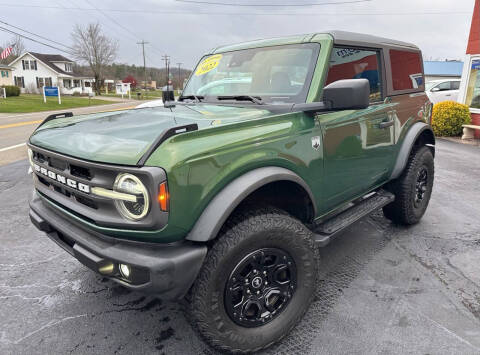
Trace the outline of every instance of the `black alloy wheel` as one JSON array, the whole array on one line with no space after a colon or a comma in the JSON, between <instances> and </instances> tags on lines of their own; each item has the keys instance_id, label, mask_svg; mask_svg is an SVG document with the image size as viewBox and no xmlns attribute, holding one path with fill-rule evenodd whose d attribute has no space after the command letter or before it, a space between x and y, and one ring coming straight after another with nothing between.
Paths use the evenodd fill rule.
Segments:
<instances>
[{"instance_id":1,"label":"black alloy wheel","mask_svg":"<svg viewBox=\"0 0 480 355\"><path fill-rule=\"evenodd\" d=\"M405 225L411 225L419 222L427 209L433 188L434 180L434 163L433 150L427 146L422 146L414 149L410 155L407 165L402 173L400 177L388 183L385 188L395 195L395 200L383 208L384 216L395 223Z\"/></svg>"},{"instance_id":2,"label":"black alloy wheel","mask_svg":"<svg viewBox=\"0 0 480 355\"><path fill-rule=\"evenodd\" d=\"M422 167L418 172L415 187L415 191L414 204L417 209L421 204L423 202L428 185L428 171L426 167Z\"/></svg>"},{"instance_id":3,"label":"black alloy wheel","mask_svg":"<svg viewBox=\"0 0 480 355\"><path fill-rule=\"evenodd\" d=\"M311 232L301 222L284 211L268 206L246 206L237 210L228 220L216 240L210 246L203 265L187 297L188 317L193 326L207 343L218 350L230 353L251 353L267 348L287 335L299 322L312 302L317 283L319 261L318 252L313 240Z\"/></svg>"},{"instance_id":4,"label":"black alloy wheel","mask_svg":"<svg viewBox=\"0 0 480 355\"><path fill-rule=\"evenodd\" d=\"M253 252L243 258L234 268L226 284L224 302L227 313L234 322L245 327L255 327L263 325L271 321L280 314L289 302L296 290L296 267L293 258L285 251L275 248L264 248Z\"/></svg>"}]
</instances>

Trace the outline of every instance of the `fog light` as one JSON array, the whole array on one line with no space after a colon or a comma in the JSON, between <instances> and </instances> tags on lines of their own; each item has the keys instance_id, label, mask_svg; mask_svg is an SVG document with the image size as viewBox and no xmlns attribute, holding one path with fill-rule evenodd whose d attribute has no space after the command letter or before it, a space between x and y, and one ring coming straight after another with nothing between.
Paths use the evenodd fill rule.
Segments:
<instances>
[{"instance_id":1,"label":"fog light","mask_svg":"<svg viewBox=\"0 0 480 355\"><path fill-rule=\"evenodd\" d=\"M110 262L107 262L98 268L99 272L103 274L108 275L112 274L114 271L114 264Z\"/></svg>"},{"instance_id":2,"label":"fog light","mask_svg":"<svg viewBox=\"0 0 480 355\"><path fill-rule=\"evenodd\" d=\"M124 278L128 279L131 273L131 269L129 265L123 264L119 264L119 269L121 274Z\"/></svg>"}]
</instances>

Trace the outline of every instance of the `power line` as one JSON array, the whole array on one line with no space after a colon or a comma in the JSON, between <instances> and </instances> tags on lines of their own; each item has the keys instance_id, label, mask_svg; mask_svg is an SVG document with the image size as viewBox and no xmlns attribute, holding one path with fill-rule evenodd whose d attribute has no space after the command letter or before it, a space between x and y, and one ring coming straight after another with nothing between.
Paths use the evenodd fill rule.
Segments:
<instances>
[{"instance_id":1,"label":"power line","mask_svg":"<svg viewBox=\"0 0 480 355\"><path fill-rule=\"evenodd\" d=\"M93 8L99 12L115 24L126 32L136 41L138 41L140 37L128 28L120 23L112 17L106 13L103 9L98 8L94 5L88 0L86 0L88 4L90 4ZM156 46L151 45L151 48L161 53L160 50L155 47Z\"/></svg>"},{"instance_id":2,"label":"power line","mask_svg":"<svg viewBox=\"0 0 480 355\"><path fill-rule=\"evenodd\" d=\"M29 31L24 29L0 20L0 23L2 23L6 25L14 28L23 32L33 35L37 37L48 41L62 46L67 48L71 50L73 50L74 49L70 47L61 43L47 38L35 33Z\"/></svg>"},{"instance_id":3,"label":"power line","mask_svg":"<svg viewBox=\"0 0 480 355\"><path fill-rule=\"evenodd\" d=\"M118 33L118 30L112 26L108 25L106 22L102 21L100 17L94 15L96 19L97 19L99 23L102 22L102 27L104 26L109 29L114 33ZM69 2L76 8L67 8L63 5L60 3L61 8L65 10L76 10L78 9L76 4L73 0L69 0ZM125 57L131 62L135 63L137 58L133 58L130 54ZM120 42L119 38L115 37L116 36L111 36L111 39L113 39L119 42ZM132 43L134 43L137 41L135 40L136 41ZM93 9L88 9L91 10Z\"/></svg>"},{"instance_id":4,"label":"power line","mask_svg":"<svg viewBox=\"0 0 480 355\"><path fill-rule=\"evenodd\" d=\"M206 15L210 16L214 15L227 16L290 16L358 16L402 16L445 15L471 15L471 11L445 11L441 12L437 11L411 12L376 12L360 13L351 12L347 13L343 12L341 14L337 13L328 13L284 12L216 12L181 11L168 11L149 9L151 10L123 9L114 8L112 9L98 9L104 11L109 12L148 14L154 15L158 14L162 15ZM75 10L88 12L96 10L92 8L69 7L33 5L19 4L4 4L0 3L0 7L27 8L37 8L63 10Z\"/></svg>"},{"instance_id":5,"label":"power line","mask_svg":"<svg viewBox=\"0 0 480 355\"><path fill-rule=\"evenodd\" d=\"M139 39L136 34L118 22L112 17L103 11L103 10L96 7L88 0L86 0L88 4L90 4L94 9L98 11L108 19L114 23L125 31L130 34L135 41L139 40Z\"/></svg>"},{"instance_id":6,"label":"power line","mask_svg":"<svg viewBox=\"0 0 480 355\"><path fill-rule=\"evenodd\" d=\"M337 5L348 4L369 2L373 0L355 0L334 2L312 3L290 4L274 4L270 3L260 4L250 4L228 3L211 1L193 0L174 0L177 2L189 3L194 4L201 4L221 6L249 7L309 7L314 6Z\"/></svg>"},{"instance_id":7,"label":"power line","mask_svg":"<svg viewBox=\"0 0 480 355\"><path fill-rule=\"evenodd\" d=\"M12 34L14 34L26 39L43 45L60 51L68 54L73 55L73 53L67 51L57 47L47 44L32 38L6 28L0 26L0 31L8 32Z\"/></svg>"}]
</instances>

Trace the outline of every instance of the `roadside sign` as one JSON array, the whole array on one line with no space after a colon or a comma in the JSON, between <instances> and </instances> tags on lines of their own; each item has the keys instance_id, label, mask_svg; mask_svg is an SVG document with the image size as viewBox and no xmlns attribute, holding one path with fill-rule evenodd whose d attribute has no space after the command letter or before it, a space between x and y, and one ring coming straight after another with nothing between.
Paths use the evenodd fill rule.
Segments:
<instances>
[{"instance_id":1,"label":"roadside sign","mask_svg":"<svg viewBox=\"0 0 480 355\"><path fill-rule=\"evenodd\" d=\"M472 63L472 68L470 69L479 70L480 68L480 60L473 60Z\"/></svg>"},{"instance_id":2,"label":"roadside sign","mask_svg":"<svg viewBox=\"0 0 480 355\"><path fill-rule=\"evenodd\" d=\"M49 96L58 96L58 100L60 105L61 103L61 98L60 91L58 86L44 86L43 89L44 103L46 103L46 97Z\"/></svg>"},{"instance_id":3,"label":"roadside sign","mask_svg":"<svg viewBox=\"0 0 480 355\"><path fill-rule=\"evenodd\" d=\"M124 95L128 94L130 99L131 99L131 94L130 83L117 83L116 86L116 92L117 96L119 94L122 96L122 100Z\"/></svg>"},{"instance_id":4,"label":"roadside sign","mask_svg":"<svg viewBox=\"0 0 480 355\"><path fill-rule=\"evenodd\" d=\"M3 91L1 95L5 100L6 98L6 89L4 87L0 88L4 90Z\"/></svg>"}]
</instances>

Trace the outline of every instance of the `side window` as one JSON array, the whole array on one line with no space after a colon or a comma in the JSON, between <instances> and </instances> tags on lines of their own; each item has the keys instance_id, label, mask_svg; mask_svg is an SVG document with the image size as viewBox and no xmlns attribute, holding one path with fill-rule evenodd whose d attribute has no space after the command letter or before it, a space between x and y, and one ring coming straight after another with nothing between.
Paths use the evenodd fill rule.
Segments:
<instances>
[{"instance_id":1,"label":"side window","mask_svg":"<svg viewBox=\"0 0 480 355\"><path fill-rule=\"evenodd\" d=\"M439 89L435 91L446 91L451 90L451 86L449 81L445 82L439 84L434 88Z\"/></svg>"},{"instance_id":2,"label":"side window","mask_svg":"<svg viewBox=\"0 0 480 355\"><path fill-rule=\"evenodd\" d=\"M420 53L400 50L389 50L392 75L393 90L403 90L414 89L418 87L418 82L414 79L419 76L423 76Z\"/></svg>"},{"instance_id":3,"label":"side window","mask_svg":"<svg viewBox=\"0 0 480 355\"><path fill-rule=\"evenodd\" d=\"M371 50L366 50L354 48L348 48L334 47L330 59L330 66L326 82L326 85L338 80L345 79L351 79L364 78L369 80L370 86L370 102L381 100L382 96L379 56L379 51Z\"/></svg>"},{"instance_id":4,"label":"side window","mask_svg":"<svg viewBox=\"0 0 480 355\"><path fill-rule=\"evenodd\" d=\"M451 90L459 90L460 85L460 81L452 81L451 84Z\"/></svg>"}]
</instances>

